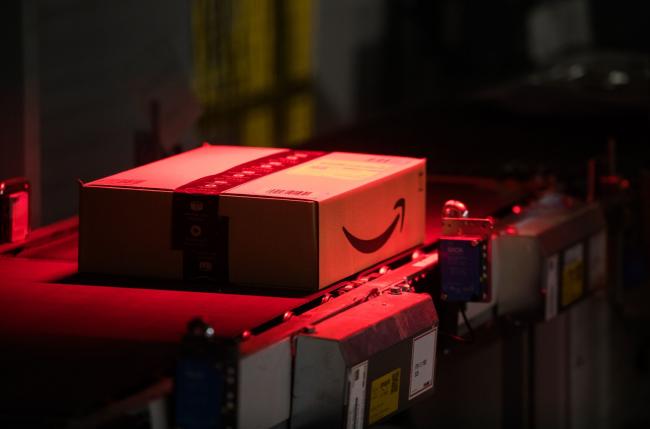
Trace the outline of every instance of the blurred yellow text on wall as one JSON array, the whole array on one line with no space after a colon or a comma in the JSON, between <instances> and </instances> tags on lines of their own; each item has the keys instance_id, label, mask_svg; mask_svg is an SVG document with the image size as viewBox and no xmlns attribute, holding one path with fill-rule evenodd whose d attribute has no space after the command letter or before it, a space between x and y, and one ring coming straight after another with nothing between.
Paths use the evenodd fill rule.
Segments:
<instances>
[{"instance_id":1,"label":"blurred yellow text on wall","mask_svg":"<svg viewBox=\"0 0 650 429\"><path fill-rule=\"evenodd\" d=\"M202 138L213 141L254 145L295 145L310 138L314 129L314 97L312 85L313 41L313 16L316 0L192 0L192 27L194 78L194 88L204 110L198 128Z\"/></svg>"}]
</instances>

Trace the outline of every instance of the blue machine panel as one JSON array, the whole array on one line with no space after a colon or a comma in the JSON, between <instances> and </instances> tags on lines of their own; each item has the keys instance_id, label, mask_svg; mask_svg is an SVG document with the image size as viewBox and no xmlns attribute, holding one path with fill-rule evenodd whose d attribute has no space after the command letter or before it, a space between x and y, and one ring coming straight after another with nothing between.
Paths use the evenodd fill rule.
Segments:
<instances>
[{"instance_id":1,"label":"blue machine panel","mask_svg":"<svg viewBox=\"0 0 650 429\"><path fill-rule=\"evenodd\" d=\"M487 293L487 247L486 242L477 237L442 237L439 242L439 256L441 275L441 298L447 301L454 302L482 301L486 299Z\"/></svg>"},{"instance_id":2,"label":"blue machine panel","mask_svg":"<svg viewBox=\"0 0 650 429\"><path fill-rule=\"evenodd\" d=\"M222 429L221 406L223 399L222 387L224 382L221 372L215 368L215 363L205 357L184 357L177 363L175 382L176 421L179 427L186 429Z\"/></svg>"}]
</instances>

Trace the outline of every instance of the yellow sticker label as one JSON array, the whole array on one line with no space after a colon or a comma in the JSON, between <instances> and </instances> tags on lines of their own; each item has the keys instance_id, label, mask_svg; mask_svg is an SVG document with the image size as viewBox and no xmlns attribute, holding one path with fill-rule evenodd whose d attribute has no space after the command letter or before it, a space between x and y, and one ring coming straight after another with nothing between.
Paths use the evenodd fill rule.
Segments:
<instances>
[{"instance_id":1,"label":"yellow sticker label","mask_svg":"<svg viewBox=\"0 0 650 429\"><path fill-rule=\"evenodd\" d=\"M582 295L584 287L584 273L583 250L581 243L566 250L564 254L564 264L562 272L562 283L561 302L562 306L566 306L572 303Z\"/></svg>"},{"instance_id":2,"label":"yellow sticker label","mask_svg":"<svg viewBox=\"0 0 650 429\"><path fill-rule=\"evenodd\" d=\"M346 180L363 180L371 178L380 174L390 168L389 164L362 161L358 161L331 159L317 159L315 160L287 170L287 174L327 177Z\"/></svg>"},{"instance_id":3,"label":"yellow sticker label","mask_svg":"<svg viewBox=\"0 0 650 429\"><path fill-rule=\"evenodd\" d=\"M369 409L369 425L398 410L401 368L398 368L374 380L371 385L371 393Z\"/></svg>"}]
</instances>

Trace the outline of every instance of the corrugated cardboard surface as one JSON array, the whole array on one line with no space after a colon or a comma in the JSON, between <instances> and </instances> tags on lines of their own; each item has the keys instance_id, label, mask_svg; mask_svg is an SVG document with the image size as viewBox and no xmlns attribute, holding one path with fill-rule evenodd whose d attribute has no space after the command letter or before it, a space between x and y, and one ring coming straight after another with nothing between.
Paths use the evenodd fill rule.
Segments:
<instances>
[{"instance_id":1,"label":"corrugated cardboard surface","mask_svg":"<svg viewBox=\"0 0 650 429\"><path fill-rule=\"evenodd\" d=\"M340 153L326 155L255 179L227 190L219 195L219 216L228 217L228 269L230 282L240 284L310 290L319 289L421 243L424 239L425 184L424 159ZM148 277L179 278L183 277L183 251L171 249L173 190L192 181L224 171L250 161L287 150L217 146L205 146L189 152L86 184L81 189L80 232L80 271ZM355 249L343 228L358 239L371 243L371 251Z\"/></svg>"},{"instance_id":2,"label":"corrugated cardboard surface","mask_svg":"<svg viewBox=\"0 0 650 429\"><path fill-rule=\"evenodd\" d=\"M408 169L377 181L368 183L361 187L319 203L319 224L320 284L324 286L420 244L424 241L425 227L425 217L424 160ZM357 237L368 240L378 237L388 229L398 216L397 224L385 244L372 253L364 253L353 248L342 231L343 226ZM403 210L394 207L399 200L403 200Z\"/></svg>"},{"instance_id":3,"label":"corrugated cardboard surface","mask_svg":"<svg viewBox=\"0 0 650 429\"><path fill-rule=\"evenodd\" d=\"M192 150L148 164L128 170L88 183L85 187L121 187L141 189L173 190L194 180L215 174L252 160L285 151L287 149L269 148L254 148L231 146L219 146L205 145L196 149Z\"/></svg>"},{"instance_id":4,"label":"corrugated cardboard surface","mask_svg":"<svg viewBox=\"0 0 650 429\"><path fill-rule=\"evenodd\" d=\"M79 251L79 271L111 274L165 278L178 278L182 272L182 252L171 248L172 192L137 189L90 187L82 187L80 200Z\"/></svg>"},{"instance_id":5,"label":"corrugated cardboard surface","mask_svg":"<svg viewBox=\"0 0 650 429\"><path fill-rule=\"evenodd\" d=\"M261 286L275 286L299 289L303 288L318 289L318 206L315 202L280 199L222 195L220 205L220 215L229 217L229 273L231 282Z\"/></svg>"}]
</instances>

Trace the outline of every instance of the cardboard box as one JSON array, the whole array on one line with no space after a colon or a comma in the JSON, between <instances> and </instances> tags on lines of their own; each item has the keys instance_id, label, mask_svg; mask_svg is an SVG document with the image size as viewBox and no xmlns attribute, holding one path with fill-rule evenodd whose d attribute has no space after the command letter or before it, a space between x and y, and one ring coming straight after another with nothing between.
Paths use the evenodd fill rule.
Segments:
<instances>
[{"instance_id":1,"label":"cardboard box","mask_svg":"<svg viewBox=\"0 0 650 429\"><path fill-rule=\"evenodd\" d=\"M312 152L273 148L258 148L205 145L192 151L81 185L79 271L146 277L203 280L260 286L314 290L322 288L422 243L424 238L425 210L425 163L424 159L336 152Z\"/></svg>"}]
</instances>

